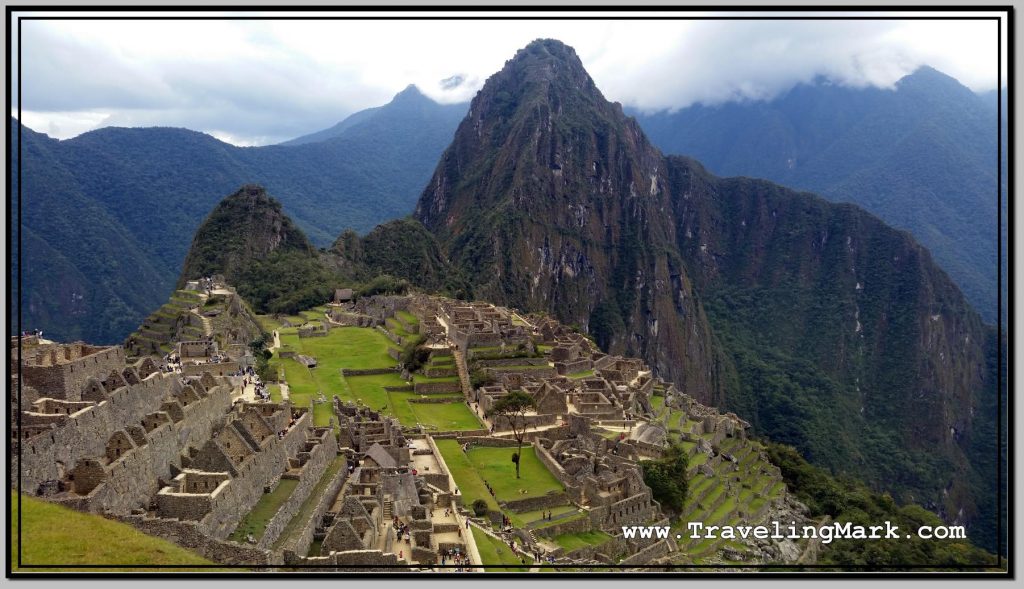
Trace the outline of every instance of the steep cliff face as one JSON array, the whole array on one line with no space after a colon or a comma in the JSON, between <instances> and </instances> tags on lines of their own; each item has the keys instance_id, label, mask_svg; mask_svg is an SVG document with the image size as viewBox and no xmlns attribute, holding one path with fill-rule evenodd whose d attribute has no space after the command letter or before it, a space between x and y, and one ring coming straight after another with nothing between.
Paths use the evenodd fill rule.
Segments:
<instances>
[{"instance_id":1,"label":"steep cliff face","mask_svg":"<svg viewBox=\"0 0 1024 589\"><path fill-rule=\"evenodd\" d=\"M953 519L970 520L978 502L992 501L964 482L978 474L969 455L979 423L991 424L994 374L986 362L991 335L951 281L908 234L894 230L856 206L835 204L762 181L716 178L691 159L663 157L618 106L605 100L570 47L543 39L518 52L479 92L417 205L416 216L438 239L453 264L464 271L478 297L531 310L544 310L593 334L609 352L641 355L661 374L704 402L736 409L764 435L795 445L816 462L927 505Z\"/></svg>"},{"instance_id":2,"label":"steep cliff face","mask_svg":"<svg viewBox=\"0 0 1024 589\"><path fill-rule=\"evenodd\" d=\"M539 41L520 51L478 94L417 207L416 215L444 246L453 264L463 270L477 297L530 310L545 310L594 334L602 347L612 353L642 355L658 370L707 402L719 399L718 359L706 320L675 246L676 238L662 155L650 145L633 120L625 118L619 105L607 103L571 48L555 41Z\"/></svg>"},{"instance_id":3,"label":"steep cliff face","mask_svg":"<svg viewBox=\"0 0 1024 589\"><path fill-rule=\"evenodd\" d=\"M802 447L811 459L896 492L900 499L919 501L952 517L966 517L976 509L965 475L973 470L971 447L976 424L994 419L984 407L995 378L985 360L992 342L987 329L956 287L908 233L894 230L854 205L837 205L766 182L742 178L718 179L692 160L673 157L667 159L679 239L678 247L708 309L710 321L737 369L737 377L729 391L727 404L752 419L755 425L775 438ZM801 379L802 368L808 367L811 383Z\"/></svg>"}]
</instances>

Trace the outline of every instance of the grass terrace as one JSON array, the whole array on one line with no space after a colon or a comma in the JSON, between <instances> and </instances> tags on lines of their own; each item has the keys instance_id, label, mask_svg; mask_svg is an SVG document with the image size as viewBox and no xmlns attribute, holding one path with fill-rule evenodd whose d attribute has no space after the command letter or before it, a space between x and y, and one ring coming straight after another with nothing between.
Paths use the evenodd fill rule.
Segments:
<instances>
[{"instance_id":1,"label":"grass terrace","mask_svg":"<svg viewBox=\"0 0 1024 589\"><path fill-rule=\"evenodd\" d=\"M121 565L138 566L138 569L116 569L116 571L145 570L149 567L172 565L210 565L214 563L168 541L147 535L126 524L106 519L101 516L83 513L27 496L21 495L21 562L27 565ZM12 496L10 518L11 541L10 545L12 570L54 572L54 569L33 569L28 566L19 568L18 515L18 500ZM88 569L96 573L100 569Z\"/></svg>"},{"instance_id":2,"label":"grass terrace","mask_svg":"<svg viewBox=\"0 0 1024 589\"><path fill-rule=\"evenodd\" d=\"M476 527L472 526L472 533L485 570L489 572L525 572L530 570L522 566L520 559L510 548L498 539L493 537ZM514 566L500 566L502 565L516 565Z\"/></svg>"},{"instance_id":3,"label":"grass terrace","mask_svg":"<svg viewBox=\"0 0 1024 589\"><path fill-rule=\"evenodd\" d=\"M508 514L514 526L524 528L531 524L534 524L531 529L539 529L555 523L563 523L587 516L585 512L580 512L576 506L567 504L549 509L537 510L526 512ZM551 523L544 519L544 515L550 511L553 517ZM557 518L564 514L575 514L558 519Z\"/></svg>"},{"instance_id":4,"label":"grass terrace","mask_svg":"<svg viewBox=\"0 0 1024 589\"><path fill-rule=\"evenodd\" d=\"M244 544L250 534L258 540L263 536L266 526L298 485L299 481L294 479L286 479L282 478L276 488L270 493L265 493L253 508L243 519L229 537L229 539Z\"/></svg>"},{"instance_id":5,"label":"grass terrace","mask_svg":"<svg viewBox=\"0 0 1024 589\"><path fill-rule=\"evenodd\" d=\"M396 314L403 320L410 325L415 326L419 325L420 321L416 316L409 312L404 310L399 310Z\"/></svg>"},{"instance_id":6,"label":"grass terrace","mask_svg":"<svg viewBox=\"0 0 1024 589\"><path fill-rule=\"evenodd\" d=\"M500 510L497 501L488 492L474 465L462 450L458 442L454 440L439 439L435 442L460 492L464 496L463 505L471 505L476 499L482 499L488 504L488 508L496 511Z\"/></svg>"},{"instance_id":7,"label":"grass terrace","mask_svg":"<svg viewBox=\"0 0 1024 589\"><path fill-rule=\"evenodd\" d=\"M490 483L499 501L512 501L525 498L542 496L552 492L560 492L564 490L563 486L536 456L534 448L524 446L520 464L521 478L515 478L515 466L510 459L517 448L473 447L467 454L475 469L483 479Z\"/></svg>"},{"instance_id":8,"label":"grass terrace","mask_svg":"<svg viewBox=\"0 0 1024 589\"><path fill-rule=\"evenodd\" d=\"M281 346L299 353L315 357L318 363L317 368L309 369L292 359L275 356L271 363L283 371L290 390L290 398L297 406L308 406L321 390L329 399L331 394L349 402L359 399L376 410L387 404L386 391L369 383L362 383L357 391L353 391L341 374L341 368L358 369L383 368L393 367L396 363L387 353L389 340L377 330L357 327L332 328L326 337L299 338L295 328L280 329ZM314 406L314 423L319 426L327 425L332 413L331 403L321 403Z\"/></svg>"},{"instance_id":9,"label":"grass terrace","mask_svg":"<svg viewBox=\"0 0 1024 589\"><path fill-rule=\"evenodd\" d=\"M283 546L289 537L296 533L312 515L317 503L326 491L330 483L340 470L345 466L347 461L345 455L339 455L329 464L321 478L313 488L308 498L304 501L299 510L288 523L272 547L276 550Z\"/></svg>"},{"instance_id":10,"label":"grass terrace","mask_svg":"<svg viewBox=\"0 0 1024 589\"><path fill-rule=\"evenodd\" d=\"M571 533L558 535L552 538L553 541L567 552L591 546L599 546L612 539L612 536L602 531L595 530L595 531Z\"/></svg>"}]
</instances>

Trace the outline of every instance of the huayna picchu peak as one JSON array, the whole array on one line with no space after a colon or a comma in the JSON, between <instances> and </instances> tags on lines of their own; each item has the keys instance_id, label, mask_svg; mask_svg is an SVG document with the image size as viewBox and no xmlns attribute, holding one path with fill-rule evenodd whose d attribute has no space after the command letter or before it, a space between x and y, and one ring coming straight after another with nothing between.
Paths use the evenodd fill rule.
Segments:
<instances>
[{"instance_id":1,"label":"huayna picchu peak","mask_svg":"<svg viewBox=\"0 0 1024 589\"><path fill-rule=\"evenodd\" d=\"M749 419L760 434L795 445L815 461L837 473L853 473L902 500L919 501L957 521L987 520L993 512L994 472L977 471L987 440L974 438L975 430L988 432L994 421L995 376L986 360L994 354L995 338L928 253L907 234L893 229L855 206L836 204L763 181L714 177L693 159L663 156L618 106L605 100L571 48L553 40L540 40L519 51L477 94L416 207L416 217L436 235L452 263L464 272L478 297L532 311L546 311L590 334L609 352L637 355L701 401L730 408Z\"/></svg>"}]
</instances>

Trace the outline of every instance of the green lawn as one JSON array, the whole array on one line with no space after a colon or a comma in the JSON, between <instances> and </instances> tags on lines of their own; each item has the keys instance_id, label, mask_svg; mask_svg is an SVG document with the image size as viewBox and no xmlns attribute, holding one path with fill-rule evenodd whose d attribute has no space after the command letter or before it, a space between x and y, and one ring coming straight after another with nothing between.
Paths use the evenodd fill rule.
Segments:
<instances>
[{"instance_id":1,"label":"green lawn","mask_svg":"<svg viewBox=\"0 0 1024 589\"><path fill-rule=\"evenodd\" d=\"M458 376L430 377L425 376L421 374L412 374L414 383L422 383L445 382L458 382L459 380Z\"/></svg>"},{"instance_id":2,"label":"green lawn","mask_svg":"<svg viewBox=\"0 0 1024 589\"><path fill-rule=\"evenodd\" d=\"M21 512L22 523L21 538L21 562L26 565L126 565L139 566L138 570L161 565L209 565L214 563L168 541L147 535L130 526L95 515L82 513L57 505L22 495ZM53 573L55 569L18 568L18 502L16 496L11 499L11 565L13 570L34 570ZM132 569L115 569L120 572Z\"/></svg>"},{"instance_id":3,"label":"green lawn","mask_svg":"<svg viewBox=\"0 0 1024 589\"><path fill-rule=\"evenodd\" d=\"M361 383L358 391L353 391L341 374L341 368L360 369L383 368L393 367L396 363L387 353L389 341L382 333L370 328L345 327L331 329L328 335L323 337L299 338L295 329L281 330L281 344L299 353L316 357L318 365L315 369L308 369L292 359L282 359L275 356L273 363L283 368L290 388L290 397L296 405L306 407L320 390L329 398L333 395L345 400L353 401L360 399L370 407L378 409L387 404L387 395L380 387L371 382ZM314 410L314 421L317 426L327 425L332 413L331 403L317 404Z\"/></svg>"},{"instance_id":4,"label":"green lawn","mask_svg":"<svg viewBox=\"0 0 1024 589\"><path fill-rule=\"evenodd\" d=\"M415 326L419 325L419 320L416 316L409 312L403 310L399 310L396 314L401 317L404 321L410 325Z\"/></svg>"},{"instance_id":5,"label":"green lawn","mask_svg":"<svg viewBox=\"0 0 1024 589\"><path fill-rule=\"evenodd\" d=\"M528 512L514 513L508 514L513 523L517 527L526 527L527 524L534 522L540 522L544 521L544 515L550 511L554 517L567 513L577 513L578 509L575 505L568 505L558 506L550 509L536 510ZM575 517L567 517L561 520L551 522L556 523L576 519ZM582 516L586 514L578 514Z\"/></svg>"},{"instance_id":6,"label":"green lawn","mask_svg":"<svg viewBox=\"0 0 1024 589\"><path fill-rule=\"evenodd\" d=\"M598 546L610 540L613 537L603 531L594 531L563 534L556 536L552 539L557 545L563 548L567 553L577 549L589 546Z\"/></svg>"},{"instance_id":7,"label":"green lawn","mask_svg":"<svg viewBox=\"0 0 1024 589\"><path fill-rule=\"evenodd\" d=\"M488 505L489 509L498 511L499 507L496 500L489 494L482 480L478 474L473 464L465 454L456 440L439 440L435 441L460 492L464 497L463 504L470 507L476 499L483 499Z\"/></svg>"},{"instance_id":8,"label":"green lawn","mask_svg":"<svg viewBox=\"0 0 1024 589\"><path fill-rule=\"evenodd\" d=\"M473 525L472 530L475 542L483 564L486 571L515 572L525 572L530 569L521 566L520 557L515 554L509 546L479 529ZM517 565L515 566L500 566L502 565Z\"/></svg>"},{"instance_id":9,"label":"green lawn","mask_svg":"<svg viewBox=\"0 0 1024 589\"><path fill-rule=\"evenodd\" d=\"M399 373L389 373L384 375L350 376L344 378L351 399L358 401L375 410L380 410L386 408L385 411L393 412L388 392L382 387L389 386L405 386L409 384L402 379Z\"/></svg>"},{"instance_id":10,"label":"green lawn","mask_svg":"<svg viewBox=\"0 0 1024 589\"><path fill-rule=\"evenodd\" d=\"M436 427L440 431L456 431L477 430L483 427L478 419L460 396L447 403L406 403L411 409L419 423Z\"/></svg>"},{"instance_id":11,"label":"green lawn","mask_svg":"<svg viewBox=\"0 0 1024 589\"><path fill-rule=\"evenodd\" d=\"M392 318L386 318L385 323L387 330L396 335L400 337L405 338L412 336L412 334L403 328L401 324L396 320Z\"/></svg>"},{"instance_id":12,"label":"green lawn","mask_svg":"<svg viewBox=\"0 0 1024 589\"><path fill-rule=\"evenodd\" d=\"M580 379L590 377L594 375L594 371L591 369L582 371L568 374L567 377L573 379Z\"/></svg>"},{"instance_id":13,"label":"green lawn","mask_svg":"<svg viewBox=\"0 0 1024 589\"><path fill-rule=\"evenodd\" d=\"M279 403L283 401L281 393L280 385L276 384L267 384L267 389L270 394L271 401L275 403Z\"/></svg>"},{"instance_id":14,"label":"green lawn","mask_svg":"<svg viewBox=\"0 0 1024 589\"><path fill-rule=\"evenodd\" d=\"M499 501L512 501L525 498L542 496L550 492L559 492L565 489L537 457L533 447L524 447L520 463L521 477L517 479L515 475L515 467L510 458L517 448L474 447L468 453L468 457L481 477L490 483Z\"/></svg>"},{"instance_id":15,"label":"green lawn","mask_svg":"<svg viewBox=\"0 0 1024 589\"><path fill-rule=\"evenodd\" d=\"M270 334L281 327L281 323L272 316L270 315L255 315L262 329ZM268 348L272 343L272 341L268 341Z\"/></svg>"},{"instance_id":16,"label":"green lawn","mask_svg":"<svg viewBox=\"0 0 1024 589\"><path fill-rule=\"evenodd\" d=\"M253 508L243 519L229 537L229 539L243 544L247 542L249 533L258 540L263 536L266 526L283 504L291 495L299 481L294 479L282 479L273 492L264 494Z\"/></svg>"}]
</instances>

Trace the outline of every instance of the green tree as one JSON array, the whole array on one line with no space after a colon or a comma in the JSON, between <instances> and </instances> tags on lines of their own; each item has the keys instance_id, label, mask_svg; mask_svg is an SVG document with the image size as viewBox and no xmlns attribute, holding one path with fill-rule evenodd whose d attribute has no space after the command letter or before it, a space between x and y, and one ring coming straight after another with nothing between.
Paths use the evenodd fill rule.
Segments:
<instances>
[{"instance_id":1,"label":"green tree","mask_svg":"<svg viewBox=\"0 0 1024 589\"><path fill-rule=\"evenodd\" d=\"M667 512L682 513L688 490L688 481L687 477L688 457L684 449L678 443L669 447L662 459L641 462L645 484L651 488L654 499L658 501Z\"/></svg>"},{"instance_id":2,"label":"green tree","mask_svg":"<svg viewBox=\"0 0 1024 589\"><path fill-rule=\"evenodd\" d=\"M503 417L508 420L514 436L518 444L517 451L513 458L516 468L516 477L520 479L520 466L523 441L526 429L525 415L536 407L534 400L531 396L521 391L513 391L498 400L487 414L490 418Z\"/></svg>"}]
</instances>

